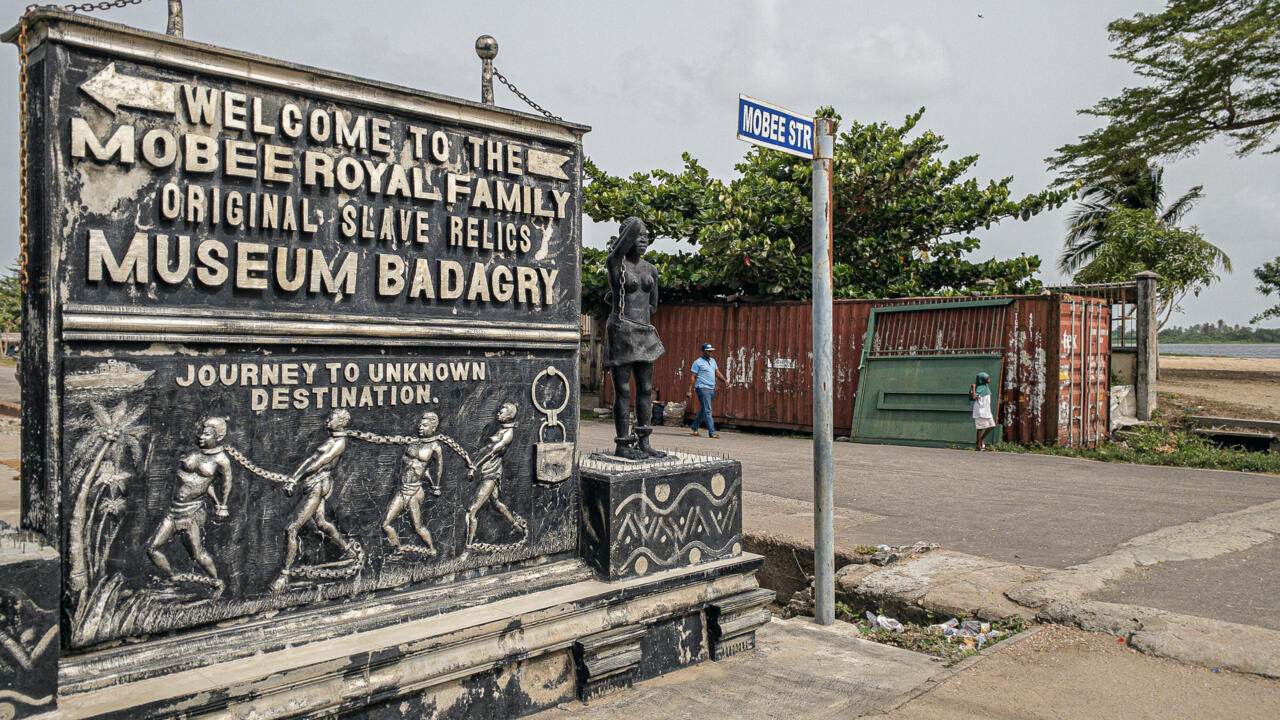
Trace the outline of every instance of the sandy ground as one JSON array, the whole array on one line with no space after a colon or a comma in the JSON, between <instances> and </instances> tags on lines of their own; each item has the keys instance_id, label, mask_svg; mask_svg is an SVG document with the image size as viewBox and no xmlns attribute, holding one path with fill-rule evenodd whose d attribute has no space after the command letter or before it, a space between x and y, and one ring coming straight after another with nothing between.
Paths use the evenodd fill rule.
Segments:
<instances>
[{"instance_id":1,"label":"sandy ground","mask_svg":"<svg viewBox=\"0 0 1280 720\"><path fill-rule=\"evenodd\" d=\"M1111 636L1048 625L1035 634L955 674L935 688L883 716L891 720L950 720L996 718L1087 720L1114 718L1137 720L1280 718L1280 681L1190 666L1134 652Z\"/></svg>"},{"instance_id":2,"label":"sandy ground","mask_svg":"<svg viewBox=\"0 0 1280 720\"><path fill-rule=\"evenodd\" d=\"M1265 419L1280 419L1280 359L1175 356L1161 355L1158 392L1165 396L1160 402L1182 412L1200 415L1219 415Z\"/></svg>"},{"instance_id":3,"label":"sandy ground","mask_svg":"<svg viewBox=\"0 0 1280 720\"><path fill-rule=\"evenodd\" d=\"M1271 373L1280 375L1280 358L1246 358L1169 355L1161 355L1159 360L1161 370L1233 371L1256 373Z\"/></svg>"}]
</instances>

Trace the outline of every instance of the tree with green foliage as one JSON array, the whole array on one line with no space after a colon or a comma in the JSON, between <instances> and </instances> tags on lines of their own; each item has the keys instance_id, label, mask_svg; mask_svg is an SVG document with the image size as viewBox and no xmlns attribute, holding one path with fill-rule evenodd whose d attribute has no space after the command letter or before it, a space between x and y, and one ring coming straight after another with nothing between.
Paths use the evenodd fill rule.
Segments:
<instances>
[{"instance_id":1,"label":"tree with green foliage","mask_svg":"<svg viewBox=\"0 0 1280 720\"><path fill-rule=\"evenodd\" d=\"M1013 200L1009 178L982 183L967 176L979 158L976 154L945 162L938 157L948 148L942 137L928 130L913 135L924 108L897 124L854 122L837 134L833 172L834 220L834 289L837 297L893 297L964 292L982 277L996 281L995 292L1028 292L1040 288L1033 275L1040 265L1038 256L972 262L964 257L981 246L974 232L1005 219L1024 219L1066 203L1069 190L1048 190ZM589 161L585 165L584 211L596 222L619 221L633 214L645 220L651 234L690 242L697 252L664 256L651 252L647 257L661 270L664 297L708 298L716 295L775 300L807 299L811 290L811 161L770 150L753 147L736 167L741 177L727 182L714 178L687 152L682 172L656 170L624 178L612 176ZM590 264L584 272L584 288L593 284ZM818 114L840 120L832 108L822 108ZM584 290L584 308L593 306Z\"/></svg>"},{"instance_id":2,"label":"tree with green foliage","mask_svg":"<svg viewBox=\"0 0 1280 720\"><path fill-rule=\"evenodd\" d=\"M1217 269L1222 269L1223 258L1220 251L1202 238L1197 228L1183 229L1165 223L1150 209L1114 208L1107 216L1103 229L1107 241L1099 246L1089 263L1074 274L1073 281L1083 284L1127 281L1146 269L1160 274L1157 286L1159 326L1163 326L1175 311L1179 311L1181 301L1189 294L1198 296L1201 291L1219 279Z\"/></svg>"},{"instance_id":3,"label":"tree with green foliage","mask_svg":"<svg viewBox=\"0 0 1280 720\"><path fill-rule=\"evenodd\" d=\"M1241 157L1259 150L1268 153L1280 152L1280 144L1273 145L1273 136L1280 124L1280 0L1170 0L1164 11L1117 19L1108 25L1109 35L1117 47L1113 57L1126 61L1145 82L1139 87L1125 88L1118 96L1107 98L1081 113L1105 119L1107 125L1061 147L1047 162L1060 172L1059 184L1081 180L1092 185L1113 175L1118 166L1133 157L1164 159L1193 154L1204 142L1227 135Z\"/></svg>"},{"instance_id":4,"label":"tree with green foliage","mask_svg":"<svg viewBox=\"0 0 1280 720\"><path fill-rule=\"evenodd\" d=\"M1280 256L1254 270L1254 274L1259 283L1257 290L1265 296L1280 295ZM1269 318L1280 317L1280 302L1276 305L1268 308L1252 318L1250 323L1257 323Z\"/></svg>"},{"instance_id":5,"label":"tree with green foliage","mask_svg":"<svg viewBox=\"0 0 1280 720\"><path fill-rule=\"evenodd\" d=\"M1144 159L1135 158L1119 168L1114 175L1087 187L1081 193L1081 199L1068 217L1068 233L1063 251L1059 257L1058 268L1065 273L1074 273L1089 262L1106 240L1105 228L1107 219L1113 210L1119 208L1154 211L1162 224L1173 226L1203 197L1202 186L1195 186L1168 206L1164 206L1163 168ZM1219 249L1226 267L1230 270L1230 260Z\"/></svg>"},{"instance_id":6,"label":"tree with green foliage","mask_svg":"<svg viewBox=\"0 0 1280 720\"><path fill-rule=\"evenodd\" d=\"M1280 328L1260 328L1244 325L1228 325L1221 319L1215 323L1205 323L1182 327L1162 328L1158 335L1160 343L1280 343Z\"/></svg>"},{"instance_id":7,"label":"tree with green foliage","mask_svg":"<svg viewBox=\"0 0 1280 720\"><path fill-rule=\"evenodd\" d=\"M22 292L20 280L20 268L16 262L0 278L0 332L20 332L22 320ZM7 353L8 349L7 342L0 341L0 353Z\"/></svg>"}]
</instances>

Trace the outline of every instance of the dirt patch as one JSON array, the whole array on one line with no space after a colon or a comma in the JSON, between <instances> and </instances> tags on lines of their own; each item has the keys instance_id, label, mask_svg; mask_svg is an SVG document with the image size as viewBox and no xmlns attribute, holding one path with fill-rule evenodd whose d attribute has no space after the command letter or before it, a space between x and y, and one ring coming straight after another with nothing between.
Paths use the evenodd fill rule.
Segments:
<instances>
[{"instance_id":1,"label":"dirt patch","mask_svg":"<svg viewBox=\"0 0 1280 720\"><path fill-rule=\"evenodd\" d=\"M776 591L776 603L784 606L794 594L807 588L814 574L813 545L806 540L777 534L744 532L743 543L745 551L763 556L766 560L756 576L760 586ZM835 564L837 568L860 561L865 562L866 558L852 550L837 547L835 553Z\"/></svg>"},{"instance_id":2,"label":"dirt patch","mask_svg":"<svg viewBox=\"0 0 1280 720\"><path fill-rule=\"evenodd\" d=\"M1230 381L1185 383L1163 381L1159 385L1160 390L1158 404L1168 417L1176 421L1180 416L1189 415L1270 420L1280 420L1280 383L1260 387L1258 383L1241 383Z\"/></svg>"},{"instance_id":3,"label":"dirt patch","mask_svg":"<svg viewBox=\"0 0 1280 720\"><path fill-rule=\"evenodd\" d=\"M942 624L899 623L891 629L882 626L879 621L884 617L868 613L861 618L839 607L837 607L837 620L854 624L862 638L875 642L925 654L949 667L954 665L982 650L1026 630L1029 624L1020 616L1011 616L992 623L982 623L971 620L962 624L955 618ZM897 619L889 621L892 625Z\"/></svg>"},{"instance_id":4,"label":"dirt patch","mask_svg":"<svg viewBox=\"0 0 1280 720\"><path fill-rule=\"evenodd\" d=\"M1158 385L1161 406L1171 418L1181 414L1207 415L1261 419L1280 419L1280 359L1173 356L1161 355Z\"/></svg>"}]
</instances>

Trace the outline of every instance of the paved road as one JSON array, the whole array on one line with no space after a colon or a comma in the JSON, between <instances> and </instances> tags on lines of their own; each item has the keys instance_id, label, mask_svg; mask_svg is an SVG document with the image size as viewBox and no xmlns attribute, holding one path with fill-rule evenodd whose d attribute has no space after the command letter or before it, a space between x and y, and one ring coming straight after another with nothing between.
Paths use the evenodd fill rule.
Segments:
<instances>
[{"instance_id":1,"label":"paved road","mask_svg":"<svg viewBox=\"0 0 1280 720\"><path fill-rule=\"evenodd\" d=\"M4 401L17 403L20 402L20 389L16 377L16 369L14 366L0 365L0 401Z\"/></svg>"},{"instance_id":2,"label":"paved road","mask_svg":"<svg viewBox=\"0 0 1280 720\"><path fill-rule=\"evenodd\" d=\"M1280 631L1280 602L1276 599L1280 590L1280 539L1210 559L1164 563L1134 571L1091 597L1106 602L1154 606L1189 615L1209 616L1230 622L1259 625Z\"/></svg>"},{"instance_id":3,"label":"paved road","mask_svg":"<svg viewBox=\"0 0 1280 720\"><path fill-rule=\"evenodd\" d=\"M1232 472L1112 464L1057 457L909 447L835 443L837 543L848 548L858 544L906 544L919 540L937 542L949 549L1016 563L1060 569L1083 563L1116 551L1127 540L1159 530L1280 499L1280 477ZM1235 553L1183 563L1164 563L1121 579L1114 590L1125 592L1125 602L1203 616L1228 618L1236 622L1280 628L1280 614L1274 610L1280 554L1264 543L1256 551L1258 563L1232 562ZM727 432L718 440L690 437L684 428L657 427L657 447L725 453L739 459L744 465L744 515L747 528L812 538L812 440ZM584 421L581 432L583 448L608 447L614 434L611 424Z\"/></svg>"},{"instance_id":4,"label":"paved road","mask_svg":"<svg viewBox=\"0 0 1280 720\"><path fill-rule=\"evenodd\" d=\"M14 526L19 524L20 487L17 471L8 465L0 464L0 520ZM17 419L0 416L0 461L18 459L20 451L20 424ZM20 393L16 378L16 369L11 366L0 365L0 401L20 402Z\"/></svg>"}]
</instances>

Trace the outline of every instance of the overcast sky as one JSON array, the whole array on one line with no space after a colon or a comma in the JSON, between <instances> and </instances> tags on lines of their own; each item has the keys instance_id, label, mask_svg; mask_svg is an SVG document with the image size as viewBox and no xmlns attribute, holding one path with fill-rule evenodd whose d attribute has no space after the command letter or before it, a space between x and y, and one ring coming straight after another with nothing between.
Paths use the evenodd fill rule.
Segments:
<instances>
[{"instance_id":1,"label":"overcast sky","mask_svg":"<svg viewBox=\"0 0 1280 720\"><path fill-rule=\"evenodd\" d=\"M479 100L479 61L473 50L475 37L491 33L501 44L496 66L531 98L565 119L591 125L584 151L602 167L618 175L661 167L678 170L681 151L689 151L717 176L728 178L748 146L735 139L737 94L743 93L808 114L819 105L832 104L847 120L896 122L922 105L928 108L921 124L947 138L951 157L979 153L976 175L980 180L1012 176L1015 194L1037 192L1051 180L1043 161L1055 148L1094 128L1095 120L1074 113L1134 81L1126 65L1111 58L1105 25L1116 17L1162 8L1157 0L957 0L881 2L662 1L624 2L435 2L396 0L185 0L186 36L190 39L456 96ZM1206 199L1183 220L1230 254L1237 271L1186 305L1170 324L1224 320L1243 323L1268 303L1255 289L1251 269L1280 253L1280 157L1236 158L1224 144L1213 144L1194 157L1169 164L1165 177L1169 200L1196 184L1204 184ZM0 52L0 77L5 78L0 124L0 189L0 256L5 267L15 258L17 229L17 52ZM976 260L1025 253L1041 255L1043 281L1061 281L1052 268L1064 235L1065 209L1024 222L1006 222L984 233ZM94 13L103 19L164 32L166 1L146 0L139 6ZM15 22L29 0L0 0L4 26ZM583 241L601 247L612 228L587 221ZM498 85L497 104L525 110L519 99Z\"/></svg>"}]
</instances>

